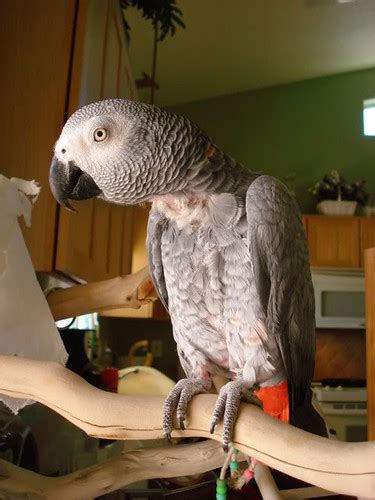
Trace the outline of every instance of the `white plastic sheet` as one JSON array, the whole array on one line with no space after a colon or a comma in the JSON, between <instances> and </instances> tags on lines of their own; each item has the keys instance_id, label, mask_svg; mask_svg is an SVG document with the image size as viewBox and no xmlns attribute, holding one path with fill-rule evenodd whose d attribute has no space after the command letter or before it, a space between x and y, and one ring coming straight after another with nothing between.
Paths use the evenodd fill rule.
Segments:
<instances>
[{"instance_id":1,"label":"white plastic sheet","mask_svg":"<svg viewBox=\"0 0 375 500\"><path fill-rule=\"evenodd\" d=\"M56 361L65 365L67 355L46 300L37 280L18 222L17 218L23 216L27 225L31 224L32 203L37 199L40 189L37 183L14 178L9 179L0 174L0 354L25 357L41 360ZM20 409L33 401L11 398L0 394L0 398L15 414Z\"/></svg>"}]
</instances>

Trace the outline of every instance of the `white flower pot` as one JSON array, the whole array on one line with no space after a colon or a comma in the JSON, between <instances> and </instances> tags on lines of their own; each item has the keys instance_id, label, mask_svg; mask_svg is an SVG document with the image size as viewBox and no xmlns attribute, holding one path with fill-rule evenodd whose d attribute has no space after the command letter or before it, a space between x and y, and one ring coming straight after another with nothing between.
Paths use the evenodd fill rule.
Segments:
<instances>
[{"instance_id":1,"label":"white flower pot","mask_svg":"<svg viewBox=\"0 0 375 500\"><path fill-rule=\"evenodd\" d=\"M356 209L357 203L356 201L331 200L330 200L325 200L318 203L316 208L317 208L318 213L325 215L338 216L349 216L354 215Z\"/></svg>"}]
</instances>

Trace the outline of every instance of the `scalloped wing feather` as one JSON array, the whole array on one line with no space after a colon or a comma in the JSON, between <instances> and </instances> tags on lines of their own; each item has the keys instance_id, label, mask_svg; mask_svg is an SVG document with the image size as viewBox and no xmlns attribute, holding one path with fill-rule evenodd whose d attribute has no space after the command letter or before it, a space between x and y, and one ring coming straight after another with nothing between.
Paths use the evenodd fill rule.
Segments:
<instances>
[{"instance_id":1,"label":"scalloped wing feather","mask_svg":"<svg viewBox=\"0 0 375 500\"><path fill-rule=\"evenodd\" d=\"M277 339L286 371L290 389L291 420L293 423L293 411L296 407L305 405L314 370L315 337L314 298L309 263L306 239L298 207L293 197L282 183L270 176L261 176L254 180L247 191L246 202L248 225L248 240L252 256L254 274L262 308L267 320L267 331Z\"/></svg>"},{"instance_id":2,"label":"scalloped wing feather","mask_svg":"<svg viewBox=\"0 0 375 500\"><path fill-rule=\"evenodd\" d=\"M166 222L164 216L159 213L156 209L152 209L149 216L147 230L147 237L146 242L149 268L151 277L159 297L168 312L168 295L164 275L162 258L161 253L161 239L163 231L163 227Z\"/></svg>"}]
</instances>

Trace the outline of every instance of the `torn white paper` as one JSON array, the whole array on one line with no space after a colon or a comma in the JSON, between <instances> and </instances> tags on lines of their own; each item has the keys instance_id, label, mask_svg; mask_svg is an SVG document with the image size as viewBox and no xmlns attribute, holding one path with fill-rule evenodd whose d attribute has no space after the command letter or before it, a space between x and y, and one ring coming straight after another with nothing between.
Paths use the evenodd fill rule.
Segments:
<instances>
[{"instance_id":1,"label":"torn white paper","mask_svg":"<svg viewBox=\"0 0 375 500\"><path fill-rule=\"evenodd\" d=\"M31 225L32 202L36 201L41 187L34 181L26 181L14 178L9 179L0 174L0 354L5 355L10 355L43 360L56 361L65 365L67 355L46 300L36 278L35 272L16 217L23 216L27 225ZM15 414L20 409L33 401L11 398L0 394L0 398Z\"/></svg>"}]
</instances>

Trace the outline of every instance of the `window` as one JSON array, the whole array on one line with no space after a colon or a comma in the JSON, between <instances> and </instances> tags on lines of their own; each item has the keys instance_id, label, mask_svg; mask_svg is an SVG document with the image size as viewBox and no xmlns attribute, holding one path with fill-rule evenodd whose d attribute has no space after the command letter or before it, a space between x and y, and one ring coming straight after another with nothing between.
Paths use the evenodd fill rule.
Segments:
<instances>
[{"instance_id":1,"label":"window","mask_svg":"<svg viewBox=\"0 0 375 500\"><path fill-rule=\"evenodd\" d=\"M94 330L98 330L98 324L97 313L92 314L88 314L76 317L77 318L69 318L61 320L56 321L56 326L59 328L67 329L67 328L71 329Z\"/></svg>"},{"instance_id":2,"label":"window","mask_svg":"<svg viewBox=\"0 0 375 500\"><path fill-rule=\"evenodd\" d=\"M372 99L367 99L363 101L363 115L364 135L367 136L375 136L375 98L370 98Z\"/></svg>"}]
</instances>

